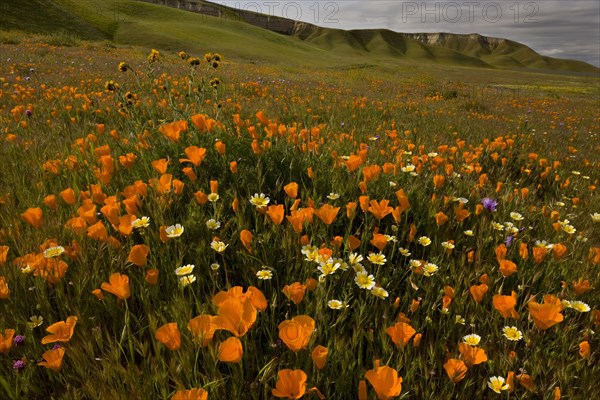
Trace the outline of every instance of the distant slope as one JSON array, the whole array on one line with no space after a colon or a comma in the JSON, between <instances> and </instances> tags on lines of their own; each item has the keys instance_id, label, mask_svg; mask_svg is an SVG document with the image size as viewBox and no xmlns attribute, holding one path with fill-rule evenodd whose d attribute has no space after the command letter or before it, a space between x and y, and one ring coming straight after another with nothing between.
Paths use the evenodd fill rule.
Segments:
<instances>
[{"instance_id":1,"label":"distant slope","mask_svg":"<svg viewBox=\"0 0 600 400\"><path fill-rule=\"evenodd\" d=\"M275 62L292 64L329 66L355 64L418 64L425 63L469 67L510 68L598 73L600 69L582 62L544 57L524 45L505 39L488 38L478 35L430 34L405 34L383 29L349 30L330 29L282 18L268 16L247 11L240 11L202 0L2 0L0 7L0 28L4 30L14 29L35 33L48 33L65 32L87 40L107 39L119 44L134 45L174 51L184 50L198 53L219 51L231 58L238 58L256 62Z\"/></svg>"}]
</instances>

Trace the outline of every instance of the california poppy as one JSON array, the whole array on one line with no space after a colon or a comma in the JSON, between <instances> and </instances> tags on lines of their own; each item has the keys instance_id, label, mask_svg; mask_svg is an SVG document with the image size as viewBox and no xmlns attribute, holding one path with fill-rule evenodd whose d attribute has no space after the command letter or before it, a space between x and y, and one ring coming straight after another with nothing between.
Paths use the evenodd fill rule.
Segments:
<instances>
[{"instance_id":1,"label":"california poppy","mask_svg":"<svg viewBox=\"0 0 600 400\"><path fill-rule=\"evenodd\" d=\"M9 351L13 344L13 338L15 331L14 329L6 329L5 328L4 333L0 332L0 353L6 353Z\"/></svg>"},{"instance_id":2,"label":"california poppy","mask_svg":"<svg viewBox=\"0 0 600 400\"><path fill-rule=\"evenodd\" d=\"M169 162L167 159L162 158L151 162L152 167L158 172L161 174L165 174L166 173Z\"/></svg>"},{"instance_id":3,"label":"california poppy","mask_svg":"<svg viewBox=\"0 0 600 400\"><path fill-rule=\"evenodd\" d=\"M533 249L533 253L534 263L539 264L543 262L548 252L548 249L544 247L534 247Z\"/></svg>"},{"instance_id":4,"label":"california poppy","mask_svg":"<svg viewBox=\"0 0 600 400\"><path fill-rule=\"evenodd\" d=\"M517 294L513 290L510 296L500 295L493 295L493 304L494 308L500 312L505 318L519 318L519 314L516 312L515 308L517 300Z\"/></svg>"},{"instance_id":5,"label":"california poppy","mask_svg":"<svg viewBox=\"0 0 600 400\"><path fill-rule=\"evenodd\" d=\"M591 353L591 349L588 341L582 341L579 345L579 353L582 358L590 358Z\"/></svg>"},{"instance_id":6,"label":"california poppy","mask_svg":"<svg viewBox=\"0 0 600 400\"><path fill-rule=\"evenodd\" d=\"M41 227L43 214L41 208L37 207L38 208L28 208L22 215L21 213L21 218L34 227L39 229Z\"/></svg>"},{"instance_id":7,"label":"california poppy","mask_svg":"<svg viewBox=\"0 0 600 400\"><path fill-rule=\"evenodd\" d=\"M284 206L281 204L277 205L269 205L267 209L267 214L273 222L274 224L279 225L282 223L284 216L284 211L285 213Z\"/></svg>"},{"instance_id":8,"label":"california poppy","mask_svg":"<svg viewBox=\"0 0 600 400\"><path fill-rule=\"evenodd\" d=\"M9 247L9 246L2 245L1 247L0 245L0 265L6 263L7 259L7 255L10 248Z\"/></svg>"},{"instance_id":9,"label":"california poppy","mask_svg":"<svg viewBox=\"0 0 600 400\"><path fill-rule=\"evenodd\" d=\"M443 225L450 219L441 211L437 213L436 212L435 217L436 223L438 226L438 227Z\"/></svg>"},{"instance_id":10,"label":"california poppy","mask_svg":"<svg viewBox=\"0 0 600 400\"><path fill-rule=\"evenodd\" d=\"M100 241L106 241L108 238L108 233L104 224L102 221L98 221L97 223L87 228L87 236L93 239Z\"/></svg>"},{"instance_id":11,"label":"california poppy","mask_svg":"<svg viewBox=\"0 0 600 400\"><path fill-rule=\"evenodd\" d=\"M62 361L64 356L65 350L63 347L58 347L60 348L52 349L47 351L42 354L43 361L38 363L38 364L54 371L55 372L59 372L62 367Z\"/></svg>"},{"instance_id":12,"label":"california poppy","mask_svg":"<svg viewBox=\"0 0 600 400\"><path fill-rule=\"evenodd\" d=\"M296 199L298 194L298 185L296 182L292 182L284 186L284 190L287 195L288 196L293 199Z\"/></svg>"},{"instance_id":13,"label":"california poppy","mask_svg":"<svg viewBox=\"0 0 600 400\"><path fill-rule=\"evenodd\" d=\"M68 188L60 192L60 197L64 200L66 204L71 205L75 204L76 200L76 198L74 190L70 188Z\"/></svg>"},{"instance_id":14,"label":"california poppy","mask_svg":"<svg viewBox=\"0 0 600 400\"><path fill-rule=\"evenodd\" d=\"M289 320L285 320L279 324L279 337L286 345L289 349L295 352L305 348L310 340L315 327L315 321L310 317L306 315L300 315Z\"/></svg>"},{"instance_id":15,"label":"california poppy","mask_svg":"<svg viewBox=\"0 0 600 400\"><path fill-rule=\"evenodd\" d=\"M517 381L528 390L532 392L535 390L535 386L533 380L530 375L523 373L516 376Z\"/></svg>"},{"instance_id":16,"label":"california poppy","mask_svg":"<svg viewBox=\"0 0 600 400\"><path fill-rule=\"evenodd\" d=\"M388 334L394 343L398 348L404 348L411 338L415 335L416 331L410 324L403 322L398 322L392 326L387 328L385 332Z\"/></svg>"},{"instance_id":17,"label":"california poppy","mask_svg":"<svg viewBox=\"0 0 600 400\"><path fill-rule=\"evenodd\" d=\"M147 257L150 251L150 247L143 244L135 245L131 248L127 261L132 263L140 267L146 266L147 262Z\"/></svg>"},{"instance_id":18,"label":"california poppy","mask_svg":"<svg viewBox=\"0 0 600 400\"><path fill-rule=\"evenodd\" d=\"M480 303L482 300L484 295L488 290L488 285L484 284L479 284L481 285L472 285L469 290L475 302Z\"/></svg>"},{"instance_id":19,"label":"california poppy","mask_svg":"<svg viewBox=\"0 0 600 400\"><path fill-rule=\"evenodd\" d=\"M504 277L508 277L518 271L515 263L509 260L504 259L500 261L500 265L499 269L501 273Z\"/></svg>"},{"instance_id":20,"label":"california poppy","mask_svg":"<svg viewBox=\"0 0 600 400\"><path fill-rule=\"evenodd\" d=\"M208 392L201 388L194 388L187 390L178 390L175 394L170 400L208 400Z\"/></svg>"},{"instance_id":21,"label":"california poppy","mask_svg":"<svg viewBox=\"0 0 600 400\"><path fill-rule=\"evenodd\" d=\"M212 340L215 331L223 328L222 318L218 316L204 315L199 315L188 322L187 328L191 333L195 341L205 348Z\"/></svg>"},{"instance_id":22,"label":"california poppy","mask_svg":"<svg viewBox=\"0 0 600 400\"><path fill-rule=\"evenodd\" d=\"M290 285L285 285L282 291L286 297L290 300L294 302L294 304L299 304L302 300L306 292L307 287L299 282L295 282Z\"/></svg>"},{"instance_id":23,"label":"california poppy","mask_svg":"<svg viewBox=\"0 0 600 400\"><path fill-rule=\"evenodd\" d=\"M326 225L330 225L335 219L341 207L334 207L329 204L325 204L318 209L314 211L314 214L322 220Z\"/></svg>"},{"instance_id":24,"label":"california poppy","mask_svg":"<svg viewBox=\"0 0 600 400\"><path fill-rule=\"evenodd\" d=\"M112 274L109 278L109 282L103 282L101 285L101 289L110 293L114 294L117 298L121 300L125 300L130 297L129 277L116 272Z\"/></svg>"},{"instance_id":25,"label":"california poppy","mask_svg":"<svg viewBox=\"0 0 600 400\"><path fill-rule=\"evenodd\" d=\"M231 296L218 303L218 314L221 319L221 328L227 330L237 336L243 336L249 330L256 320L257 316L257 310L252 304L249 298L245 296L241 297L233 297Z\"/></svg>"},{"instance_id":26,"label":"california poppy","mask_svg":"<svg viewBox=\"0 0 600 400\"><path fill-rule=\"evenodd\" d=\"M218 354L218 359L223 362L238 363L241 361L243 354L243 349L241 341L236 337L230 337L219 345Z\"/></svg>"},{"instance_id":27,"label":"california poppy","mask_svg":"<svg viewBox=\"0 0 600 400\"><path fill-rule=\"evenodd\" d=\"M186 159L183 158L179 159L179 163L187 162L191 162L195 166L199 166L205 158L206 154L206 148L200 148L196 146L188 146L184 151L188 158Z\"/></svg>"},{"instance_id":28,"label":"california poppy","mask_svg":"<svg viewBox=\"0 0 600 400\"><path fill-rule=\"evenodd\" d=\"M303 224L306 218L305 213L301 211L295 210L293 210L290 216L285 216L288 221L292 226L293 230L297 233L301 233L303 229Z\"/></svg>"},{"instance_id":29,"label":"california poppy","mask_svg":"<svg viewBox=\"0 0 600 400\"><path fill-rule=\"evenodd\" d=\"M241 239L243 245L250 254L252 254L252 250L251 243L253 234L248 230L243 229L240 233L240 241Z\"/></svg>"},{"instance_id":30,"label":"california poppy","mask_svg":"<svg viewBox=\"0 0 600 400\"><path fill-rule=\"evenodd\" d=\"M178 329L177 323L168 323L163 325L157 330L155 334L155 338L164 345L171 350L178 350L180 347L180 333Z\"/></svg>"},{"instance_id":31,"label":"california poppy","mask_svg":"<svg viewBox=\"0 0 600 400\"><path fill-rule=\"evenodd\" d=\"M158 283L158 279L159 271L158 269L147 269L145 279L147 283L151 285L155 285Z\"/></svg>"},{"instance_id":32,"label":"california poppy","mask_svg":"<svg viewBox=\"0 0 600 400\"><path fill-rule=\"evenodd\" d=\"M445 182L445 177L442 175L436 175L433 177L433 181L434 189L438 189L442 187Z\"/></svg>"},{"instance_id":33,"label":"california poppy","mask_svg":"<svg viewBox=\"0 0 600 400\"><path fill-rule=\"evenodd\" d=\"M272 395L278 398L299 399L306 393L306 384L307 376L305 372L301 370L284 369L278 372L278 379L276 383L276 387L272 390Z\"/></svg>"},{"instance_id":34,"label":"california poppy","mask_svg":"<svg viewBox=\"0 0 600 400\"><path fill-rule=\"evenodd\" d=\"M188 127L187 121L183 120L179 120L181 121L176 121L169 123L161 125L159 129L160 132L171 141L176 142L180 139L181 132L187 131Z\"/></svg>"},{"instance_id":35,"label":"california poppy","mask_svg":"<svg viewBox=\"0 0 600 400\"><path fill-rule=\"evenodd\" d=\"M387 400L393 397L400 395L403 378L398 376L398 372L394 369L388 366L379 367L379 359L375 363L375 368L366 372L365 377L373 387L377 394L379 400Z\"/></svg>"},{"instance_id":36,"label":"california poppy","mask_svg":"<svg viewBox=\"0 0 600 400\"><path fill-rule=\"evenodd\" d=\"M472 346L462 341L459 345L459 350L465 363L467 367L485 362L487 362L488 358L484 350L475 346Z\"/></svg>"},{"instance_id":37,"label":"california poppy","mask_svg":"<svg viewBox=\"0 0 600 400\"><path fill-rule=\"evenodd\" d=\"M546 295L542 304L540 304L533 300L528 303L530 314L533 319L535 324L538 329L543 330L547 329L563 321L564 317L560 313L562 310L561 300L551 295Z\"/></svg>"},{"instance_id":38,"label":"california poppy","mask_svg":"<svg viewBox=\"0 0 600 400\"><path fill-rule=\"evenodd\" d=\"M560 260L565 255L567 251L567 247L560 243L558 243L553 246L552 251L552 255L556 260Z\"/></svg>"},{"instance_id":39,"label":"california poppy","mask_svg":"<svg viewBox=\"0 0 600 400\"><path fill-rule=\"evenodd\" d=\"M73 334L75 325L76 325L78 318L75 316L70 316L64 321L60 321L49 326L46 329L46 331L51 334L42 338L41 343L45 344L57 342L68 342L71 338Z\"/></svg>"},{"instance_id":40,"label":"california poppy","mask_svg":"<svg viewBox=\"0 0 600 400\"><path fill-rule=\"evenodd\" d=\"M0 299L5 299L9 298L10 294L10 290L6 281L5 277L1 276L0 277Z\"/></svg>"},{"instance_id":41,"label":"california poppy","mask_svg":"<svg viewBox=\"0 0 600 400\"><path fill-rule=\"evenodd\" d=\"M577 282L573 282L573 287L576 294L579 295L584 293L593 289L593 288L590 284L588 279L584 280L582 279L584 278L579 278Z\"/></svg>"},{"instance_id":42,"label":"california poppy","mask_svg":"<svg viewBox=\"0 0 600 400\"><path fill-rule=\"evenodd\" d=\"M384 199L379 202L375 200L370 200L368 210L370 212L374 215L376 219L380 220L382 219L393 211L392 207L388 206L389 200Z\"/></svg>"},{"instance_id":43,"label":"california poppy","mask_svg":"<svg viewBox=\"0 0 600 400\"><path fill-rule=\"evenodd\" d=\"M457 383L461 381L466 375L468 369L464 362L460 360L456 359L448 359L443 366L448 376L453 383Z\"/></svg>"},{"instance_id":44,"label":"california poppy","mask_svg":"<svg viewBox=\"0 0 600 400\"><path fill-rule=\"evenodd\" d=\"M317 345L313 350L311 354L311 357L315 366L318 370L323 369L326 363L327 358L328 354L328 349L325 347L321 345Z\"/></svg>"}]
</instances>

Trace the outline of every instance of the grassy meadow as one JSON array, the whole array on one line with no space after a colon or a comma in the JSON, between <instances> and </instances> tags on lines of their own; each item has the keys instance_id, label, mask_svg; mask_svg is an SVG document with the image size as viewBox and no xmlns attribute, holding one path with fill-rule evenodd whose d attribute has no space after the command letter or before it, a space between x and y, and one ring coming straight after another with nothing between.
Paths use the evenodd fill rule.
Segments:
<instances>
[{"instance_id":1,"label":"grassy meadow","mask_svg":"<svg viewBox=\"0 0 600 400\"><path fill-rule=\"evenodd\" d=\"M272 64L214 48L208 54L186 47L156 52L149 48L87 41L69 36L4 32L0 52L0 393L1 399L431 399L584 399L596 392L599 363L600 174L600 127L597 77L400 63L327 63L316 56L314 67L297 49L283 62ZM90 35L111 30L100 23Z\"/></svg>"}]
</instances>

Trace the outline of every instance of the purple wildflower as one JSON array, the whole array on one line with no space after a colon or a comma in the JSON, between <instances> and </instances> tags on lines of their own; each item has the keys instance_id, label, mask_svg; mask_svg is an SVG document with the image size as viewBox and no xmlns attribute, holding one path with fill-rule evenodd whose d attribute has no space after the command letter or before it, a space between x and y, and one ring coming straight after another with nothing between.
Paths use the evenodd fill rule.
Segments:
<instances>
[{"instance_id":1,"label":"purple wildflower","mask_svg":"<svg viewBox=\"0 0 600 400\"><path fill-rule=\"evenodd\" d=\"M21 370L25 368L26 367L26 363L22 360L16 360L14 361L13 362L13 368L16 370Z\"/></svg>"},{"instance_id":2,"label":"purple wildflower","mask_svg":"<svg viewBox=\"0 0 600 400\"><path fill-rule=\"evenodd\" d=\"M505 241L505 245L508 247L510 247L512 244L515 238L514 236L510 235L506 237Z\"/></svg>"},{"instance_id":3,"label":"purple wildflower","mask_svg":"<svg viewBox=\"0 0 600 400\"><path fill-rule=\"evenodd\" d=\"M13 344L16 346L23 344L25 340L25 336L21 335L15 335L13 339Z\"/></svg>"},{"instance_id":4,"label":"purple wildflower","mask_svg":"<svg viewBox=\"0 0 600 400\"><path fill-rule=\"evenodd\" d=\"M53 350L55 350L61 348L62 346L58 344L57 344L53 346L52 349Z\"/></svg>"},{"instance_id":5,"label":"purple wildflower","mask_svg":"<svg viewBox=\"0 0 600 400\"><path fill-rule=\"evenodd\" d=\"M498 202L493 199L487 197L483 199L482 200L481 202L485 209L495 213Z\"/></svg>"},{"instance_id":6,"label":"purple wildflower","mask_svg":"<svg viewBox=\"0 0 600 400\"><path fill-rule=\"evenodd\" d=\"M32 111L28 109L25 111L25 115L28 117L31 117L32 113Z\"/></svg>"}]
</instances>

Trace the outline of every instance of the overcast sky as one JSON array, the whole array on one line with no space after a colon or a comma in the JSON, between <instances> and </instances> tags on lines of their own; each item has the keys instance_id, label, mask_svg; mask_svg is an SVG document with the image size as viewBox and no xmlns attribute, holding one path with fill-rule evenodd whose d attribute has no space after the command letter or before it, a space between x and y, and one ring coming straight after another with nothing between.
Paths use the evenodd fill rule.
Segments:
<instances>
[{"instance_id":1,"label":"overcast sky","mask_svg":"<svg viewBox=\"0 0 600 400\"><path fill-rule=\"evenodd\" d=\"M385 28L400 32L427 32L478 33L487 36L506 38L525 44L542 54L555 57L579 59L600 67L600 0L539 0L535 1L499 0L495 1L481 0L439 0L435 1L427 0L410 1L400 0L331 0L259 0L255 1L237 0L214 0L214 2L240 9L245 9L307 22L326 27L344 29Z\"/></svg>"}]
</instances>

